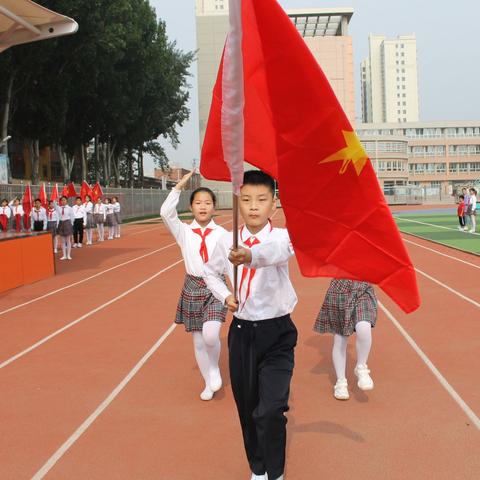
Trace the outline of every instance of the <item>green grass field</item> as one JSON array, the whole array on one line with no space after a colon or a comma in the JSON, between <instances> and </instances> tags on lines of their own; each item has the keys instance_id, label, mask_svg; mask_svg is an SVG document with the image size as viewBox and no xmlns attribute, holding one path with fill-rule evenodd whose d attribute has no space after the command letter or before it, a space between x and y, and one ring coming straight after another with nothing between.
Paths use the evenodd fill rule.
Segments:
<instances>
[{"instance_id":1,"label":"green grass field","mask_svg":"<svg viewBox=\"0 0 480 480\"><path fill-rule=\"evenodd\" d=\"M473 254L480 255L480 233L474 234L458 231L458 217L454 214L447 214L443 213L435 214L409 214L393 215L400 230L405 233L411 234L438 243L465 251ZM479 229L477 226L477 233Z\"/></svg>"}]
</instances>

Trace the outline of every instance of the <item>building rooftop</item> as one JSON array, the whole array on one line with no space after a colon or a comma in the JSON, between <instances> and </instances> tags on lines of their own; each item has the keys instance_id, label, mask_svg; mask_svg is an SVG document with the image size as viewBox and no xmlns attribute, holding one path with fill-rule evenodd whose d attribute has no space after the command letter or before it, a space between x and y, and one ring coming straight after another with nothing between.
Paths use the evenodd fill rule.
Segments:
<instances>
[{"instance_id":1,"label":"building rooftop","mask_svg":"<svg viewBox=\"0 0 480 480\"><path fill-rule=\"evenodd\" d=\"M347 35L347 27L354 12L353 8L345 8L323 8L291 9L287 10L287 14L295 25L300 34L304 37L333 36L338 36Z\"/></svg>"},{"instance_id":2,"label":"building rooftop","mask_svg":"<svg viewBox=\"0 0 480 480\"><path fill-rule=\"evenodd\" d=\"M453 121L449 120L450 121L422 121L414 122L392 123L362 123L357 126L356 130L366 130L389 129L401 129L424 128L439 128L472 127L480 127L480 120Z\"/></svg>"}]
</instances>

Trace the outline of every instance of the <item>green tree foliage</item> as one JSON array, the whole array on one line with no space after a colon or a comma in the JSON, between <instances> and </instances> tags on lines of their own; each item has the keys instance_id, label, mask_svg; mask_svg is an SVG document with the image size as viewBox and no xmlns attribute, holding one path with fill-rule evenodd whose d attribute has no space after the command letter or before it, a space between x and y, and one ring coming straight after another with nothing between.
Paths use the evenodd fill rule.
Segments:
<instances>
[{"instance_id":1,"label":"green tree foliage","mask_svg":"<svg viewBox=\"0 0 480 480\"><path fill-rule=\"evenodd\" d=\"M187 84L188 70L194 58L194 54L181 52L167 37L164 22L157 20L155 12L147 0L36 0L40 4L73 18L79 23L79 31L71 36L15 47L0 56L0 114L8 108L9 115L0 115L0 128L8 121L9 132L17 138L22 138L31 152L32 180L38 180L38 150L49 145L59 156L62 162L64 180L70 179L75 161L81 164L81 177L91 180L100 180L107 184L133 184L136 179L143 179L143 153L149 153L163 169L169 162L157 139L162 136L176 146L178 140L177 129L189 118ZM12 79L11 100L7 106L9 86ZM93 152L89 157L87 146L94 146Z\"/></svg>"}]
</instances>

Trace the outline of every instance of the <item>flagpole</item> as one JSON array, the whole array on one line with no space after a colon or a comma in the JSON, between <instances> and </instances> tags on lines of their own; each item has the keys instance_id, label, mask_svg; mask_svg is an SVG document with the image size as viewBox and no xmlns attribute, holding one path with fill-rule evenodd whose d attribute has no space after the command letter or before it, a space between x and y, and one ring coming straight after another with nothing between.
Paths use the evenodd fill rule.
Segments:
<instances>
[{"instance_id":1,"label":"flagpole","mask_svg":"<svg viewBox=\"0 0 480 480\"><path fill-rule=\"evenodd\" d=\"M232 210L233 220L233 248L238 250L238 234L239 230L238 221L238 196L234 193L232 194L233 202ZM238 297L237 293L238 289L238 267L236 264L234 267L233 278L234 280L233 291L235 299L238 303Z\"/></svg>"}]
</instances>

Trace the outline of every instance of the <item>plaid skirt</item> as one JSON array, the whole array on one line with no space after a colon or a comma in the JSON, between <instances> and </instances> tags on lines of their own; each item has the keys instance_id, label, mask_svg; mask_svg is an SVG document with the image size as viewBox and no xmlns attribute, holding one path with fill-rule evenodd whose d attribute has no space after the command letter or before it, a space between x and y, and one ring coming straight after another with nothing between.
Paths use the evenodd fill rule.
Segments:
<instances>
[{"instance_id":1,"label":"plaid skirt","mask_svg":"<svg viewBox=\"0 0 480 480\"><path fill-rule=\"evenodd\" d=\"M51 232L53 236L56 236L57 234L57 221L48 221L47 224L47 231Z\"/></svg>"},{"instance_id":2,"label":"plaid skirt","mask_svg":"<svg viewBox=\"0 0 480 480\"><path fill-rule=\"evenodd\" d=\"M96 213L98 214L94 214L94 222L96 225L100 224L104 224L105 220L105 218L103 214L102 214Z\"/></svg>"},{"instance_id":3,"label":"plaid skirt","mask_svg":"<svg viewBox=\"0 0 480 480\"><path fill-rule=\"evenodd\" d=\"M205 321L214 321L225 322L227 312L227 308L218 301L207 287L204 278L186 275L185 281L178 304L176 314L175 323L184 324L186 332L201 331Z\"/></svg>"},{"instance_id":4,"label":"plaid skirt","mask_svg":"<svg viewBox=\"0 0 480 480\"><path fill-rule=\"evenodd\" d=\"M105 225L109 227L116 226L117 224L114 213L110 213L112 214L107 214L106 217Z\"/></svg>"},{"instance_id":5,"label":"plaid skirt","mask_svg":"<svg viewBox=\"0 0 480 480\"><path fill-rule=\"evenodd\" d=\"M68 236L66 237L73 235L73 226L70 220L63 220L65 221L60 221L57 230L57 234L61 236Z\"/></svg>"},{"instance_id":6,"label":"plaid skirt","mask_svg":"<svg viewBox=\"0 0 480 480\"><path fill-rule=\"evenodd\" d=\"M92 213L87 213L87 220L85 228L88 229L92 229L96 226L94 221L94 217Z\"/></svg>"},{"instance_id":7,"label":"plaid skirt","mask_svg":"<svg viewBox=\"0 0 480 480\"><path fill-rule=\"evenodd\" d=\"M114 212L114 213L116 224L120 224L122 223L121 214L120 212Z\"/></svg>"},{"instance_id":8,"label":"plaid skirt","mask_svg":"<svg viewBox=\"0 0 480 480\"><path fill-rule=\"evenodd\" d=\"M338 334L344 336L349 336L354 333L356 323L363 321L367 321L374 327L376 323L377 313L377 301L373 287L370 283L341 279L333 279L329 287L325 299L314 325L314 330L319 333L327 333Z\"/></svg>"}]
</instances>

